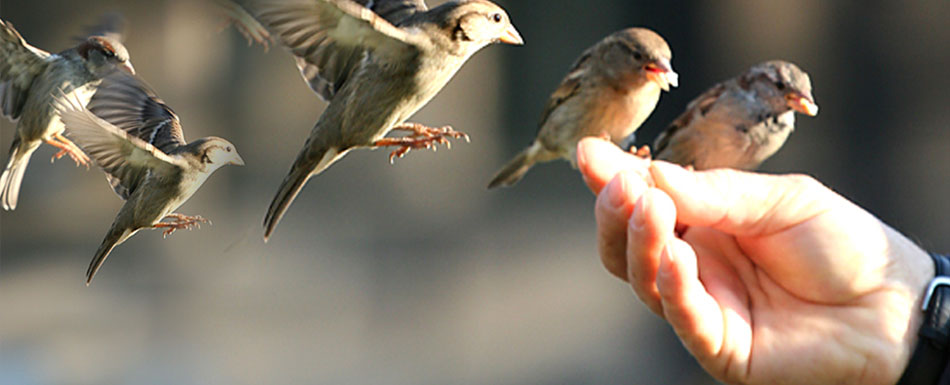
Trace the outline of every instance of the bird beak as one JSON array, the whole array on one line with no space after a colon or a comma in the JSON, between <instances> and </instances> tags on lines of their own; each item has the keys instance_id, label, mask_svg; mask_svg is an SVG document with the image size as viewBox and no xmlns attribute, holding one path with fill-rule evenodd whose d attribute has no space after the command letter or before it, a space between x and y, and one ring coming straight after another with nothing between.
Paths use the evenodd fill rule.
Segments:
<instances>
[{"instance_id":1,"label":"bird beak","mask_svg":"<svg viewBox=\"0 0 950 385\"><path fill-rule=\"evenodd\" d=\"M118 68L123 71L131 75L135 75L135 70L131 62L130 61L126 61L118 65Z\"/></svg>"},{"instance_id":2,"label":"bird beak","mask_svg":"<svg viewBox=\"0 0 950 385\"><path fill-rule=\"evenodd\" d=\"M788 106L794 110L809 116L815 116L818 114L819 108L817 104L808 97L796 92L793 92L785 95Z\"/></svg>"},{"instance_id":3,"label":"bird beak","mask_svg":"<svg viewBox=\"0 0 950 385\"><path fill-rule=\"evenodd\" d=\"M670 87L678 87L678 74L673 71L671 64L668 59L660 59L643 66L648 78L660 85L661 88L665 91L669 91Z\"/></svg>"},{"instance_id":4,"label":"bird beak","mask_svg":"<svg viewBox=\"0 0 950 385\"><path fill-rule=\"evenodd\" d=\"M523 45L524 41L520 34L513 25L509 25L505 31L502 37L498 39L499 42L512 45Z\"/></svg>"},{"instance_id":5,"label":"bird beak","mask_svg":"<svg viewBox=\"0 0 950 385\"><path fill-rule=\"evenodd\" d=\"M235 153L235 159L230 162L231 165L242 166L246 165L245 164L244 160L239 155Z\"/></svg>"}]
</instances>

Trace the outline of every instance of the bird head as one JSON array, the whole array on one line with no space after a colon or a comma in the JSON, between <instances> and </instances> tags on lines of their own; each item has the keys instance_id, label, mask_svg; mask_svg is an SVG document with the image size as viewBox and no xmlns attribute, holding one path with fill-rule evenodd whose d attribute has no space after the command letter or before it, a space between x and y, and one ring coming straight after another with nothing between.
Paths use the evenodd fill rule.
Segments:
<instances>
[{"instance_id":1,"label":"bird head","mask_svg":"<svg viewBox=\"0 0 950 385\"><path fill-rule=\"evenodd\" d=\"M442 19L442 28L450 31L452 39L461 45L463 55L467 56L473 54L489 44L500 43L515 45L523 45L524 41L520 34L513 25L507 13L499 6L487 0L459 0L446 3L429 11Z\"/></svg>"},{"instance_id":2,"label":"bird head","mask_svg":"<svg viewBox=\"0 0 950 385\"><path fill-rule=\"evenodd\" d=\"M817 115L819 108L815 101L809 76L796 65L787 61L775 60L759 64L751 68L746 76L759 95L765 95L776 109L782 111L794 110L809 116Z\"/></svg>"},{"instance_id":3,"label":"bird head","mask_svg":"<svg viewBox=\"0 0 950 385\"><path fill-rule=\"evenodd\" d=\"M211 172L226 165L231 165L242 166L245 164L243 160L237 152L235 146L227 140L216 137L210 137L199 140L196 147L196 152L202 165L205 167L206 171Z\"/></svg>"},{"instance_id":4,"label":"bird head","mask_svg":"<svg viewBox=\"0 0 950 385\"><path fill-rule=\"evenodd\" d=\"M133 75L136 73L130 61L129 53L122 43L113 37L105 36L91 36L78 46L77 50L79 54L86 62L88 67L92 72L100 75L104 75L116 68Z\"/></svg>"},{"instance_id":5,"label":"bird head","mask_svg":"<svg viewBox=\"0 0 950 385\"><path fill-rule=\"evenodd\" d=\"M613 50L608 54L616 58L608 58L607 62L616 63L626 71L634 70L634 74L640 77L656 83L663 90L668 92L671 87L678 87L678 75L671 66L672 54L670 47L664 39L654 31L644 28L629 28L615 33L606 39L608 49Z\"/></svg>"}]
</instances>

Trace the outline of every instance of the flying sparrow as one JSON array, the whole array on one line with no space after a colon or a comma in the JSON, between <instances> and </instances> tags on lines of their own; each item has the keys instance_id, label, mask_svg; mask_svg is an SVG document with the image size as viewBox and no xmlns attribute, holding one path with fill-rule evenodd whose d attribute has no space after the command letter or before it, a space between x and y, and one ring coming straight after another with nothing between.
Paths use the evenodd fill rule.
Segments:
<instances>
[{"instance_id":1,"label":"flying sparrow","mask_svg":"<svg viewBox=\"0 0 950 385\"><path fill-rule=\"evenodd\" d=\"M662 92L678 85L678 76L671 67L672 53L666 41L655 32L642 28L630 28L613 33L585 51L576 62L549 99L542 116L537 137L533 143L514 158L497 173L488 187L511 186L520 180L535 163L564 158L576 167L575 150L580 139L589 136L606 136L618 145L641 125L653 111Z\"/></svg>"},{"instance_id":2,"label":"flying sparrow","mask_svg":"<svg viewBox=\"0 0 950 385\"><path fill-rule=\"evenodd\" d=\"M49 53L28 44L9 22L0 20L0 106L5 117L17 122L16 135L13 140L7 165L0 178L0 199L3 209L12 210L16 208L21 183L32 153L44 142L60 149L53 159L68 155L79 165L87 165L89 158L73 143L62 135L64 130L62 123L55 113L54 102L58 96L75 98L82 104L86 104L103 77L117 68L130 73L135 73L127 51L121 43L119 33L105 30L99 35L90 36L75 47L56 54Z\"/></svg>"},{"instance_id":3,"label":"flying sparrow","mask_svg":"<svg viewBox=\"0 0 950 385\"><path fill-rule=\"evenodd\" d=\"M269 238L286 210L309 178L320 173L353 149L395 146L389 160L413 149L429 148L440 143L447 143L447 137L468 138L448 127L434 128L405 121L437 94L469 57L487 45L497 42L520 45L524 42L502 8L486 0L463 0L451 1L429 10L422 0L292 0L264 5L254 12L263 25L295 55L302 75L316 93L330 103L316 124L270 206L264 221L265 240ZM410 132L408 137L384 138L392 130Z\"/></svg>"},{"instance_id":4,"label":"flying sparrow","mask_svg":"<svg viewBox=\"0 0 950 385\"><path fill-rule=\"evenodd\" d=\"M808 75L792 63L777 60L758 64L743 74L714 86L691 102L686 109L655 141L654 150L657 159L669 161L701 170L724 167L753 170L780 148L794 129L795 111L811 116L817 115L818 107L812 94L812 86Z\"/></svg>"},{"instance_id":5,"label":"flying sparrow","mask_svg":"<svg viewBox=\"0 0 950 385\"><path fill-rule=\"evenodd\" d=\"M105 173L114 190L125 202L95 255L86 273L88 285L113 248L144 228L164 229L165 237L178 229L189 229L208 221L199 216L188 216L172 212L190 198L212 173L224 165L244 165L233 144L226 140L215 137L202 138L187 144L177 115L141 80L123 73L116 73L107 77L85 110L77 97L64 97L57 100L57 109L71 136Z\"/></svg>"}]
</instances>

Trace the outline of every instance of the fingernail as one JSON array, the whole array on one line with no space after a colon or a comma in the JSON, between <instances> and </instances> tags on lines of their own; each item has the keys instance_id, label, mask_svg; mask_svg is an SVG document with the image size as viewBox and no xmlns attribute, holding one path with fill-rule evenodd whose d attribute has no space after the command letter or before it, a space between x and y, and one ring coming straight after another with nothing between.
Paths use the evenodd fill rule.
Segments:
<instances>
[{"instance_id":1,"label":"fingernail","mask_svg":"<svg viewBox=\"0 0 950 385\"><path fill-rule=\"evenodd\" d=\"M674 256L672 242L669 242L665 247L665 251L666 258L669 263L675 263L675 258Z\"/></svg>"},{"instance_id":2,"label":"fingernail","mask_svg":"<svg viewBox=\"0 0 950 385\"><path fill-rule=\"evenodd\" d=\"M608 185L608 194L609 202L612 207L622 207L627 199L627 194L629 190L627 184L627 179L622 172L616 176Z\"/></svg>"},{"instance_id":3,"label":"fingernail","mask_svg":"<svg viewBox=\"0 0 950 385\"><path fill-rule=\"evenodd\" d=\"M662 288L661 282L668 282L668 280L672 275L673 265L675 262L671 243L667 243L664 247L662 252L661 252L657 275L658 281L658 290Z\"/></svg>"},{"instance_id":4,"label":"fingernail","mask_svg":"<svg viewBox=\"0 0 950 385\"><path fill-rule=\"evenodd\" d=\"M576 150L576 159L578 167L582 171L587 169L587 156L584 145L583 141L578 143Z\"/></svg>"},{"instance_id":5,"label":"fingernail","mask_svg":"<svg viewBox=\"0 0 950 385\"><path fill-rule=\"evenodd\" d=\"M647 207L651 204L650 199L650 194L646 193L639 200L633 212L631 220L633 227L638 229L643 227L646 221L646 217L645 212Z\"/></svg>"}]
</instances>

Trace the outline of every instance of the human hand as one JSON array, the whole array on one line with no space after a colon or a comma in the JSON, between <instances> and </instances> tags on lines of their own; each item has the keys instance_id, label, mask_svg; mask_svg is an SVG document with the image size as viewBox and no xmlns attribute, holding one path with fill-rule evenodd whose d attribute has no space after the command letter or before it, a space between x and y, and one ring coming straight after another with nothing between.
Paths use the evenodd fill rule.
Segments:
<instances>
[{"instance_id":1,"label":"human hand","mask_svg":"<svg viewBox=\"0 0 950 385\"><path fill-rule=\"evenodd\" d=\"M650 162L624 152L609 142L591 138L578 144L579 166L591 190L598 194L596 209L600 258L611 273L630 283L638 297L654 312L670 323L687 349L712 376L729 383L768 384L813 384L818 383L895 384L911 356L921 321L920 301L935 270L929 256L912 242L864 210L809 177L796 175L774 176L721 169L695 173L665 162Z\"/></svg>"}]
</instances>

